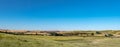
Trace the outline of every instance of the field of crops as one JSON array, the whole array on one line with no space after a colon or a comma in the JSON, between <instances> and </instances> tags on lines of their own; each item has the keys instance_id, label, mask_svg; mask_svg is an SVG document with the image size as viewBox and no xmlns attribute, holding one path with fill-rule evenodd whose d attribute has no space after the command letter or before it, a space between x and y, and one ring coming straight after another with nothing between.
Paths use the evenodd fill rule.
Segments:
<instances>
[{"instance_id":1,"label":"field of crops","mask_svg":"<svg viewBox=\"0 0 120 47\"><path fill-rule=\"evenodd\" d=\"M12 35L8 34L0 33L0 47L120 47L119 43L120 45L120 38L115 38L101 37L87 37L73 36L45 36L31 35Z\"/></svg>"}]
</instances>

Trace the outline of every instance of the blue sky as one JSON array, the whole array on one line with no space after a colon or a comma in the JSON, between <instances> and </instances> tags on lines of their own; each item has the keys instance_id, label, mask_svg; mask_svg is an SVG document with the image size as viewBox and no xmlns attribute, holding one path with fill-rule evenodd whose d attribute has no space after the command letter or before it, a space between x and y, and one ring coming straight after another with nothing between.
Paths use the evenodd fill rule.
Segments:
<instances>
[{"instance_id":1,"label":"blue sky","mask_svg":"<svg viewBox=\"0 0 120 47\"><path fill-rule=\"evenodd\" d=\"M120 28L120 1L118 0L0 0L0 28L3 29L12 29L21 30L19 29L26 30L112 30L119 30Z\"/></svg>"}]
</instances>

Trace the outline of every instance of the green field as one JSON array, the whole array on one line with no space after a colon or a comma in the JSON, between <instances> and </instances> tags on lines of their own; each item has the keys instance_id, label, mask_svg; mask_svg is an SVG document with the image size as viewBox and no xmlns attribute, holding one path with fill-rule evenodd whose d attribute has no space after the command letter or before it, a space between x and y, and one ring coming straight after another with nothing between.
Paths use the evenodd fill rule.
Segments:
<instances>
[{"instance_id":1,"label":"green field","mask_svg":"<svg viewBox=\"0 0 120 47\"><path fill-rule=\"evenodd\" d=\"M0 33L0 47L120 47L119 43L120 45L120 38L114 38L100 37L86 37L72 36L44 36L30 35L13 35Z\"/></svg>"}]
</instances>

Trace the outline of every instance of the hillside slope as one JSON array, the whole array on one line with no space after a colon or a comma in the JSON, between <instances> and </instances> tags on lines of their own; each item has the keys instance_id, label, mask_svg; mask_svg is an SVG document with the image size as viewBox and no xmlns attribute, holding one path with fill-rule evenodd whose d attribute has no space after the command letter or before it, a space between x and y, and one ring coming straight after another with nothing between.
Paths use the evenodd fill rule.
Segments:
<instances>
[{"instance_id":1,"label":"hillside slope","mask_svg":"<svg viewBox=\"0 0 120 47\"><path fill-rule=\"evenodd\" d=\"M0 47L75 47L67 43L64 43L55 41L42 39L37 39L29 37L19 36L12 35L6 34L0 34Z\"/></svg>"},{"instance_id":2,"label":"hillside slope","mask_svg":"<svg viewBox=\"0 0 120 47\"><path fill-rule=\"evenodd\" d=\"M100 37L86 37L72 36L43 36L29 35L12 35L0 33L0 47L120 47L119 43L120 45L120 38L114 38Z\"/></svg>"}]
</instances>

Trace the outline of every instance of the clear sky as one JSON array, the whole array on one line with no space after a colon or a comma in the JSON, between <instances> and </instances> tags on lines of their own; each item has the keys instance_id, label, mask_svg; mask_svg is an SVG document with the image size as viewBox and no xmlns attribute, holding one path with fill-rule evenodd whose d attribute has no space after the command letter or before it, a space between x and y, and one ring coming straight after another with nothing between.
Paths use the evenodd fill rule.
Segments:
<instances>
[{"instance_id":1,"label":"clear sky","mask_svg":"<svg viewBox=\"0 0 120 47\"><path fill-rule=\"evenodd\" d=\"M36 30L105 30L112 29L116 30L120 29L120 1L118 0L0 0L0 28L3 29L17 29Z\"/></svg>"}]
</instances>

